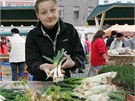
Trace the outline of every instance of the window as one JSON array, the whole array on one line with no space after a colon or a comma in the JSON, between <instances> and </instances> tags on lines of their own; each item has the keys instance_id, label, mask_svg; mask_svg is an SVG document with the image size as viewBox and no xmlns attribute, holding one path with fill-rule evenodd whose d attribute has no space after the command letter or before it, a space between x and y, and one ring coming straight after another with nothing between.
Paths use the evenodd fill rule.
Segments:
<instances>
[{"instance_id":1,"label":"window","mask_svg":"<svg viewBox=\"0 0 135 101\"><path fill-rule=\"evenodd\" d=\"M10 3L10 6L17 6L17 4L15 3Z\"/></svg>"},{"instance_id":2,"label":"window","mask_svg":"<svg viewBox=\"0 0 135 101\"><path fill-rule=\"evenodd\" d=\"M93 9L93 7L88 7L88 15L86 16L88 16L92 13Z\"/></svg>"},{"instance_id":3,"label":"window","mask_svg":"<svg viewBox=\"0 0 135 101\"><path fill-rule=\"evenodd\" d=\"M108 3L108 0L104 0L104 3Z\"/></svg>"},{"instance_id":4,"label":"window","mask_svg":"<svg viewBox=\"0 0 135 101\"><path fill-rule=\"evenodd\" d=\"M117 3L121 3L121 1L117 1Z\"/></svg>"},{"instance_id":5,"label":"window","mask_svg":"<svg viewBox=\"0 0 135 101\"><path fill-rule=\"evenodd\" d=\"M73 12L74 18L75 19L79 19L79 6L74 6Z\"/></svg>"},{"instance_id":6,"label":"window","mask_svg":"<svg viewBox=\"0 0 135 101\"><path fill-rule=\"evenodd\" d=\"M131 1L127 1L127 3L133 3Z\"/></svg>"},{"instance_id":7,"label":"window","mask_svg":"<svg viewBox=\"0 0 135 101\"><path fill-rule=\"evenodd\" d=\"M63 20L64 16L64 6L59 6L58 9L59 10L59 14L60 18L62 18Z\"/></svg>"},{"instance_id":8,"label":"window","mask_svg":"<svg viewBox=\"0 0 135 101\"><path fill-rule=\"evenodd\" d=\"M30 6L30 4L28 3L24 3L23 6Z\"/></svg>"}]
</instances>

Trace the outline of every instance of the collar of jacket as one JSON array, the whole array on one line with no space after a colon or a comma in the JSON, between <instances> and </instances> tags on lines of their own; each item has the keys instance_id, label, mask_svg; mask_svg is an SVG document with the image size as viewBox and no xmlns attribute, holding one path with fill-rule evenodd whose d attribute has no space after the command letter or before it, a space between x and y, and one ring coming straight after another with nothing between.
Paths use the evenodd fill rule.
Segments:
<instances>
[{"instance_id":1,"label":"collar of jacket","mask_svg":"<svg viewBox=\"0 0 135 101\"><path fill-rule=\"evenodd\" d=\"M58 34L60 34L65 31L67 27L66 26L64 22L59 18L60 29L60 33ZM41 21L39 21L36 27L38 28L36 29L37 35L39 35L43 36L43 33L41 27ZM39 31L39 29L40 29L40 30Z\"/></svg>"},{"instance_id":2,"label":"collar of jacket","mask_svg":"<svg viewBox=\"0 0 135 101\"><path fill-rule=\"evenodd\" d=\"M49 36L44 30L41 24L41 28L43 35L49 37L50 40L52 40ZM57 36L60 32L60 24L58 22L58 26L55 38L57 37Z\"/></svg>"}]
</instances>

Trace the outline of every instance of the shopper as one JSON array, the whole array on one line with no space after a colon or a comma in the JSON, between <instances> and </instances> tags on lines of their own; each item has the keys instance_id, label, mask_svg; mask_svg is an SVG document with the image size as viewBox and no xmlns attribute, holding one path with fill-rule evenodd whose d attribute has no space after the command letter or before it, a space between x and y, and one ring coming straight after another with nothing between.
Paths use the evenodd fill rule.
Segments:
<instances>
[{"instance_id":1,"label":"shopper","mask_svg":"<svg viewBox=\"0 0 135 101\"><path fill-rule=\"evenodd\" d=\"M92 73L91 76L93 76L97 74L98 74L99 70L105 65L108 64L108 54L106 46L103 38L104 38L105 33L101 30L100 30L98 31L97 31L94 37L93 38L93 39L91 43L91 69Z\"/></svg>"},{"instance_id":2,"label":"shopper","mask_svg":"<svg viewBox=\"0 0 135 101\"><path fill-rule=\"evenodd\" d=\"M107 39L106 44L107 49L109 49L112 42L116 36L117 32L116 31L112 31L111 34L111 36Z\"/></svg>"},{"instance_id":3,"label":"shopper","mask_svg":"<svg viewBox=\"0 0 135 101\"><path fill-rule=\"evenodd\" d=\"M33 75L33 80L38 80L42 81L49 80L53 80L52 79L51 77L47 79L46 73L47 74L51 69L55 68L55 65L54 64L50 64L47 60L42 57L43 55L48 57L52 58L57 54L58 50L60 50L63 48L67 51L66 56L65 54L66 60L62 66L65 72L65 77L70 77L70 71L74 70L79 67L81 67L81 65L80 61L83 61L84 59L84 53L83 48L80 41L79 36L75 28L71 24L63 22L59 17L58 12L58 8L57 1L55 0L37 0L35 6L36 12L37 18L38 16L39 21L36 27L29 32L26 39L26 62L28 67L27 69L30 74Z\"/></svg>"},{"instance_id":4,"label":"shopper","mask_svg":"<svg viewBox=\"0 0 135 101\"><path fill-rule=\"evenodd\" d=\"M135 50L135 33L133 33L133 36L126 41L127 46L125 46L132 50Z\"/></svg>"},{"instance_id":5,"label":"shopper","mask_svg":"<svg viewBox=\"0 0 135 101\"><path fill-rule=\"evenodd\" d=\"M122 48L122 46L123 42L122 42L124 35L123 33L117 33L116 35L116 39L114 39L110 46L110 49L108 50L114 50L115 49Z\"/></svg>"},{"instance_id":6,"label":"shopper","mask_svg":"<svg viewBox=\"0 0 135 101\"><path fill-rule=\"evenodd\" d=\"M85 38L85 42L87 45L87 49L89 55L91 48L91 46L90 42L87 35Z\"/></svg>"},{"instance_id":7,"label":"shopper","mask_svg":"<svg viewBox=\"0 0 135 101\"><path fill-rule=\"evenodd\" d=\"M8 49L7 45L6 36L3 36L2 35L0 44L1 48L0 46L1 54L8 54Z\"/></svg>"},{"instance_id":8,"label":"shopper","mask_svg":"<svg viewBox=\"0 0 135 101\"><path fill-rule=\"evenodd\" d=\"M19 79L20 78L24 78L24 74L25 58L25 39L20 36L19 34L19 30L16 28L12 28L14 29L11 29L12 36L10 37L9 38L8 49L9 47L9 60L12 70L12 80L15 81Z\"/></svg>"}]
</instances>

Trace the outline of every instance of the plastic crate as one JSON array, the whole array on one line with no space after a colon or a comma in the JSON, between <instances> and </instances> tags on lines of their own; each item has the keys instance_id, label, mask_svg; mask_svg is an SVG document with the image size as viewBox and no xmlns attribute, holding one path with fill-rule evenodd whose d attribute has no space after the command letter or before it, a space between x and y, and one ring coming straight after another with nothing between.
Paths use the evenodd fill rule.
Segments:
<instances>
[{"instance_id":1,"label":"plastic crate","mask_svg":"<svg viewBox=\"0 0 135 101\"><path fill-rule=\"evenodd\" d=\"M2 72L0 72L0 81L2 81Z\"/></svg>"},{"instance_id":2,"label":"plastic crate","mask_svg":"<svg viewBox=\"0 0 135 101\"><path fill-rule=\"evenodd\" d=\"M4 61L0 63L2 64L0 65L5 66L10 66L10 63L6 61Z\"/></svg>"}]
</instances>

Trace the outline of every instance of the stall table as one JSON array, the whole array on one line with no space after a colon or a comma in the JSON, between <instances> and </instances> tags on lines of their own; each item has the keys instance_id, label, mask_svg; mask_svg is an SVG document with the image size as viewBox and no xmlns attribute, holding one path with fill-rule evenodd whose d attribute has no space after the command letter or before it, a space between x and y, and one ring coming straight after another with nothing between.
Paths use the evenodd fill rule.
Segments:
<instances>
[{"instance_id":1,"label":"stall table","mask_svg":"<svg viewBox=\"0 0 135 101\"><path fill-rule=\"evenodd\" d=\"M28 81L28 87L32 89L38 93L39 94L41 94L45 87L52 86L54 86L53 82L49 81L48 82L46 81ZM23 85L16 85L13 83L18 83L22 81L0 81L0 87L5 86L6 86L7 89L16 89L20 90L25 89L25 86Z\"/></svg>"},{"instance_id":2,"label":"stall table","mask_svg":"<svg viewBox=\"0 0 135 101\"><path fill-rule=\"evenodd\" d=\"M131 64L135 63L135 55L128 55L124 54L126 55L109 55L110 59L109 58L110 64L118 66L120 66L124 64Z\"/></svg>"}]
</instances>

